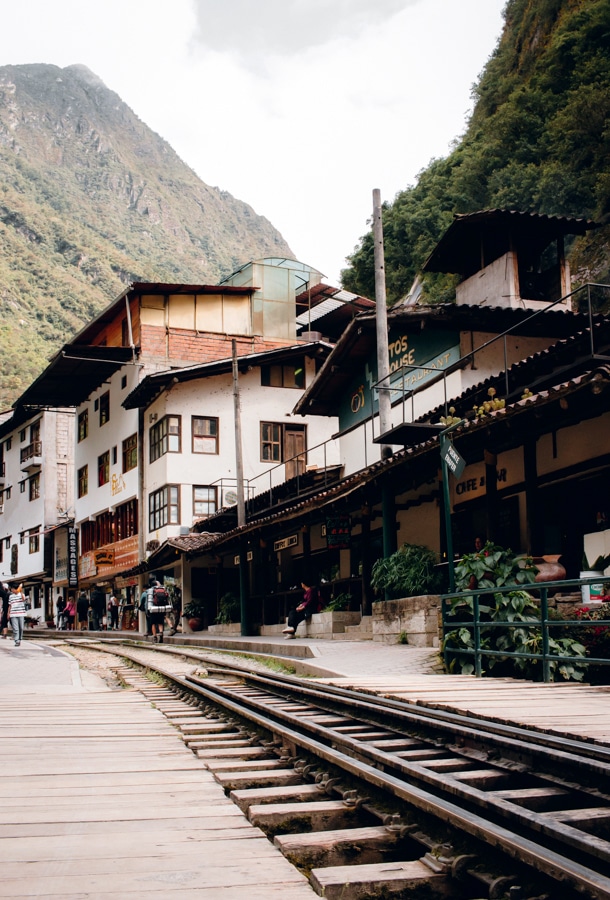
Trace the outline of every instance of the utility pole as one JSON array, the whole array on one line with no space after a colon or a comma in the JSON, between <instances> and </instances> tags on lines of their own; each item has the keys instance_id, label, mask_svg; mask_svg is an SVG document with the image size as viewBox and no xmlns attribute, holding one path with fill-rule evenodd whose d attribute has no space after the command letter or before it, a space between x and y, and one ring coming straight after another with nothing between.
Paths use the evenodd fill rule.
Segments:
<instances>
[{"instance_id":1,"label":"utility pole","mask_svg":"<svg viewBox=\"0 0 610 900\"><path fill-rule=\"evenodd\" d=\"M236 340L232 339L232 364L235 434L236 478L237 509L238 527L242 527L246 524L245 509L242 444L241 425L241 410L239 388L239 376ZM239 551L240 563L239 567L240 583L240 613L241 635L246 637L249 633L248 620L248 577L247 546L245 537L241 535L239 541Z\"/></svg>"},{"instance_id":2,"label":"utility pole","mask_svg":"<svg viewBox=\"0 0 610 900\"><path fill-rule=\"evenodd\" d=\"M377 380L383 384L383 388L378 393L380 435L387 433L391 427L391 399L389 389L389 366L385 268L382 215L380 189L373 189L373 218L376 324L377 362ZM395 496L387 476L382 483L383 554L386 559L397 550ZM385 444L380 447L382 459L392 457L392 447Z\"/></svg>"}]
</instances>

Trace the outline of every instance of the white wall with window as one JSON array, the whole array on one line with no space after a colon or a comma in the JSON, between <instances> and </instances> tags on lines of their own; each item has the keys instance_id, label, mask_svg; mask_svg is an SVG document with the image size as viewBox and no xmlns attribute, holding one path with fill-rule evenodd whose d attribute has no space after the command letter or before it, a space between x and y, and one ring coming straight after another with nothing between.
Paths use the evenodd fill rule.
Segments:
<instances>
[{"instance_id":1,"label":"white wall with window","mask_svg":"<svg viewBox=\"0 0 610 900\"><path fill-rule=\"evenodd\" d=\"M76 409L75 476L75 508L77 525L115 508L138 495L138 410L125 410L121 403L137 382L138 370L135 366L125 365L95 391Z\"/></svg>"},{"instance_id":2,"label":"white wall with window","mask_svg":"<svg viewBox=\"0 0 610 900\"><path fill-rule=\"evenodd\" d=\"M178 383L162 393L145 412L145 498L143 506L148 528L147 540L164 540L223 506L235 503L236 477L235 423L232 376L230 372ZM338 451L334 442L327 442L338 426L335 418L293 416L291 412L304 387L315 376L315 361L304 357L301 361L269 366L255 365L239 377L244 478L250 482L250 495L260 493L304 470L338 464Z\"/></svg>"},{"instance_id":3,"label":"white wall with window","mask_svg":"<svg viewBox=\"0 0 610 900\"><path fill-rule=\"evenodd\" d=\"M0 424L0 580L9 582L22 581L33 603L32 616L43 617L45 583L50 586L52 573L44 570L45 539L49 529L63 521L73 513L74 495L74 476L73 453L75 415L72 410L47 410L39 412L11 428L11 418Z\"/></svg>"}]
</instances>

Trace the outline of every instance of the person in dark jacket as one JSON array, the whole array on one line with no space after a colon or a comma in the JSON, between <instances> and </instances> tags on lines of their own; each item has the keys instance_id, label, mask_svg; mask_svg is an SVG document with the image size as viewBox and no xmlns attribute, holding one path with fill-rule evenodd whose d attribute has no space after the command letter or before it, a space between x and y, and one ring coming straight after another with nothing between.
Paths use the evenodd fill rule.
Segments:
<instances>
[{"instance_id":1,"label":"person in dark jacket","mask_svg":"<svg viewBox=\"0 0 610 900\"><path fill-rule=\"evenodd\" d=\"M9 599L10 591L7 583L2 583L0 586L1 614L0 628L3 640L7 638L8 630L8 619Z\"/></svg>"},{"instance_id":2,"label":"person in dark jacket","mask_svg":"<svg viewBox=\"0 0 610 900\"><path fill-rule=\"evenodd\" d=\"M302 582L301 586L304 591L303 601L295 608L291 609L287 618L287 625L283 630L286 639L293 639L295 636L295 632L300 622L307 618L310 618L312 614L320 611L321 607L321 601L318 589L314 586Z\"/></svg>"},{"instance_id":3,"label":"person in dark jacket","mask_svg":"<svg viewBox=\"0 0 610 900\"><path fill-rule=\"evenodd\" d=\"M85 630L88 625L89 599L85 593L81 593L78 598L76 604L76 614L79 630Z\"/></svg>"},{"instance_id":4,"label":"person in dark jacket","mask_svg":"<svg viewBox=\"0 0 610 900\"><path fill-rule=\"evenodd\" d=\"M97 631L102 630L102 626L103 618L106 614L106 597L105 593L100 587L96 587L93 591L91 598L92 624L92 630Z\"/></svg>"}]
</instances>

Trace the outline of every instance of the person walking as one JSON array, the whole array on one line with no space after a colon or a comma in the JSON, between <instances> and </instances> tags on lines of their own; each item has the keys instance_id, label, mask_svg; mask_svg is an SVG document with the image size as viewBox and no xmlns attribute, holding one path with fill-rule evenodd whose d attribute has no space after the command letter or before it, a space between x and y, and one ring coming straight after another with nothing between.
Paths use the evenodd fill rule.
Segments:
<instances>
[{"instance_id":1,"label":"person walking","mask_svg":"<svg viewBox=\"0 0 610 900\"><path fill-rule=\"evenodd\" d=\"M150 620L153 638L154 642L162 643L164 635L164 623L166 614L172 610L168 593L155 576L151 576L147 593L147 610Z\"/></svg>"},{"instance_id":2,"label":"person walking","mask_svg":"<svg viewBox=\"0 0 610 900\"><path fill-rule=\"evenodd\" d=\"M14 642L14 646L19 646L23 637L26 611L26 602L21 583L15 587L9 596L9 606L8 613L13 634Z\"/></svg>"},{"instance_id":3,"label":"person walking","mask_svg":"<svg viewBox=\"0 0 610 900\"><path fill-rule=\"evenodd\" d=\"M0 587L1 609L0 628L3 640L7 638L8 630L8 614L10 590L7 583L2 583Z\"/></svg>"},{"instance_id":4,"label":"person walking","mask_svg":"<svg viewBox=\"0 0 610 900\"><path fill-rule=\"evenodd\" d=\"M97 631L102 630L103 618L106 613L106 596L104 591L97 585L92 592L91 599L92 623L92 630Z\"/></svg>"},{"instance_id":5,"label":"person walking","mask_svg":"<svg viewBox=\"0 0 610 900\"><path fill-rule=\"evenodd\" d=\"M57 626L58 630L62 630L64 626L65 619L64 615L66 604L65 598L62 594L58 594L56 602L57 622Z\"/></svg>"},{"instance_id":6,"label":"person walking","mask_svg":"<svg viewBox=\"0 0 610 900\"><path fill-rule=\"evenodd\" d=\"M291 609L287 618L287 625L283 630L286 639L293 639L295 636L296 629L301 621L311 617L312 614L321 610L321 599L317 587L302 582L301 585L304 591L303 601L295 608Z\"/></svg>"},{"instance_id":7,"label":"person walking","mask_svg":"<svg viewBox=\"0 0 610 900\"><path fill-rule=\"evenodd\" d=\"M64 610L64 615L66 622L66 630L70 631L74 630L75 619L76 615L76 605L74 600L72 596L70 596L67 601Z\"/></svg>"},{"instance_id":8,"label":"person walking","mask_svg":"<svg viewBox=\"0 0 610 900\"><path fill-rule=\"evenodd\" d=\"M112 592L108 602L109 625L108 626L110 630L118 630L119 626L119 602L114 592Z\"/></svg>"},{"instance_id":9,"label":"person walking","mask_svg":"<svg viewBox=\"0 0 610 900\"><path fill-rule=\"evenodd\" d=\"M78 623L78 627L81 631L86 630L88 625L89 603L87 595L82 591L76 602L76 616Z\"/></svg>"}]
</instances>

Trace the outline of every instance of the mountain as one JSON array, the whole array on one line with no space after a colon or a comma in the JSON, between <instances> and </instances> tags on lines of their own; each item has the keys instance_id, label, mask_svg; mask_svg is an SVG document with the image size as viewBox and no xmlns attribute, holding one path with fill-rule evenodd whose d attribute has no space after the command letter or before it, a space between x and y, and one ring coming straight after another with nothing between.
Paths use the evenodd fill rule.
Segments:
<instances>
[{"instance_id":1,"label":"mountain","mask_svg":"<svg viewBox=\"0 0 610 900\"><path fill-rule=\"evenodd\" d=\"M466 131L448 157L434 160L419 176L416 184L401 191L383 212L387 295L390 303L405 296L426 259L455 214L490 208L509 208L532 212L590 217L606 226L574 242L570 250L571 270L577 284L587 281L610 282L610 26L610 3L606 0L508 0L504 11L505 25L499 42L474 89L475 106ZM373 236L365 234L342 274L344 288L374 297ZM450 276L425 276L427 300L450 300L454 295L455 280Z\"/></svg>"},{"instance_id":2,"label":"mountain","mask_svg":"<svg viewBox=\"0 0 610 900\"><path fill-rule=\"evenodd\" d=\"M131 281L214 283L251 258L294 255L278 231L244 202L202 182L162 138L149 129L114 92L84 66L21 65L0 67L0 409L6 408L42 370L50 356Z\"/></svg>"}]
</instances>

